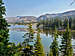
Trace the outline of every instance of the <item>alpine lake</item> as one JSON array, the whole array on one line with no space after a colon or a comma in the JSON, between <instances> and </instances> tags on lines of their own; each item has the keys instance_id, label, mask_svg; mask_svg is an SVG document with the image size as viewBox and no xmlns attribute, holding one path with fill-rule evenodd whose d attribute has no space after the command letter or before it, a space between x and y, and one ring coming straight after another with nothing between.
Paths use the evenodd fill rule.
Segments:
<instances>
[{"instance_id":1,"label":"alpine lake","mask_svg":"<svg viewBox=\"0 0 75 56\"><path fill-rule=\"evenodd\" d=\"M17 46L18 43L22 43L24 40L23 35L24 37L24 34L28 32L27 29L28 29L28 25L15 25L11 24L11 26L7 28L9 28L9 42L12 42L16 44ZM49 48L53 40L53 34L51 34L49 30L45 30L43 31L42 29L42 32L40 34L41 39L44 49L46 53L49 52L50 48ZM72 43L74 52L75 52L74 47L75 49L75 33L73 33L72 36ZM59 46L61 43L61 37L63 37L59 35L58 38L59 36L58 40ZM36 29L36 25L34 25L32 26L35 31ZM36 31L34 35L36 38L37 33L36 35Z\"/></svg>"}]
</instances>

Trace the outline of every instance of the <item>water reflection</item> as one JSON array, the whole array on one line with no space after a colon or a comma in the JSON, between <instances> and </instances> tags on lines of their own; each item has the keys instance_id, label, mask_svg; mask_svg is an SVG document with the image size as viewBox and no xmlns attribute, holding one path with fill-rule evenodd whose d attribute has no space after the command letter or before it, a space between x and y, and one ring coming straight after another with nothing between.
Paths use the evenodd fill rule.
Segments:
<instances>
[{"instance_id":1,"label":"water reflection","mask_svg":"<svg viewBox=\"0 0 75 56\"><path fill-rule=\"evenodd\" d=\"M46 34L46 36L51 35L53 35L54 31L45 29L44 30L43 28L42 33ZM74 32L70 34L72 34L72 38L74 41L75 37L75 33ZM62 35L61 33L60 35Z\"/></svg>"},{"instance_id":2,"label":"water reflection","mask_svg":"<svg viewBox=\"0 0 75 56\"><path fill-rule=\"evenodd\" d=\"M74 40L75 38L75 33L72 33L72 36Z\"/></svg>"},{"instance_id":3,"label":"water reflection","mask_svg":"<svg viewBox=\"0 0 75 56\"><path fill-rule=\"evenodd\" d=\"M23 36L27 31L28 26L21 25L19 26L20 25L14 26L14 25L8 28L10 28L9 34L11 35L9 36L10 38L9 37L10 42L14 42L16 44L20 42L23 42L24 41ZM51 44L53 40L53 32L55 31L49 30L42 30L41 28L41 32L40 35L44 48L46 52L49 52L49 47ZM73 36L72 43L74 46L75 44L75 33L72 33L72 38ZM58 43L61 44L61 36L59 35ZM36 29L35 25L33 28L35 28ZM35 35L36 37L36 32Z\"/></svg>"}]
</instances>

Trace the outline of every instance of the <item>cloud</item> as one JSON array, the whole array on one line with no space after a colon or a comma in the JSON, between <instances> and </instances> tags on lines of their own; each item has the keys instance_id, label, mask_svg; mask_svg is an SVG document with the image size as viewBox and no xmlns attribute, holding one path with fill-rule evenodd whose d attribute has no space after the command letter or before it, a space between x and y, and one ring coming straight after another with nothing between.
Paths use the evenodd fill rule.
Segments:
<instances>
[{"instance_id":1,"label":"cloud","mask_svg":"<svg viewBox=\"0 0 75 56\"><path fill-rule=\"evenodd\" d=\"M70 5L73 5L75 2L75 0L73 0Z\"/></svg>"}]
</instances>

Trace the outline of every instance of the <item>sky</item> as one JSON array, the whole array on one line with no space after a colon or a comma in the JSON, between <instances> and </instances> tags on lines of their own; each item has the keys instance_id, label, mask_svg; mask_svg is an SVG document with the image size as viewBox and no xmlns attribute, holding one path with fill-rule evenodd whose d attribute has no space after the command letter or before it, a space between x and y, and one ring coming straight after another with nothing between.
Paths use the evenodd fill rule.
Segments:
<instances>
[{"instance_id":1,"label":"sky","mask_svg":"<svg viewBox=\"0 0 75 56\"><path fill-rule=\"evenodd\" d=\"M6 9L6 16L9 17L23 16L34 16L38 17L39 16L47 13L48 14L57 13L61 13L66 11L75 10L75 3L71 5L70 5L72 1L73 0L4 0L5 5Z\"/></svg>"}]
</instances>

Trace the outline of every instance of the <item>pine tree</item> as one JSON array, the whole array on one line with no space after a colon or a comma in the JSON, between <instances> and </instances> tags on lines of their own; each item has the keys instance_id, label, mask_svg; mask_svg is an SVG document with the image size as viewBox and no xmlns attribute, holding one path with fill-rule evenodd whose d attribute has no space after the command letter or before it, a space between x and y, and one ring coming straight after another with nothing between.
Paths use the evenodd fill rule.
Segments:
<instances>
[{"instance_id":1,"label":"pine tree","mask_svg":"<svg viewBox=\"0 0 75 56\"><path fill-rule=\"evenodd\" d=\"M57 31L55 26L55 28L54 39L50 47L50 52L49 56L59 56L58 44L57 40L58 36Z\"/></svg>"},{"instance_id":2,"label":"pine tree","mask_svg":"<svg viewBox=\"0 0 75 56\"><path fill-rule=\"evenodd\" d=\"M32 28L32 24L30 22L28 30L28 33L27 33L23 36L25 39L23 43L23 48L24 46L23 50L24 54L22 55L25 56L23 55L27 56L31 55L32 56L33 54L34 40L34 30ZM30 44L31 43L33 44Z\"/></svg>"},{"instance_id":3,"label":"pine tree","mask_svg":"<svg viewBox=\"0 0 75 56\"><path fill-rule=\"evenodd\" d=\"M0 0L0 56L7 56L8 52L7 46L8 44L8 39L9 33L8 35L9 30L7 29L8 25L6 21L3 17L4 14L5 16L5 10L6 12L4 4L2 0Z\"/></svg>"},{"instance_id":4,"label":"pine tree","mask_svg":"<svg viewBox=\"0 0 75 56\"><path fill-rule=\"evenodd\" d=\"M16 47L15 43L9 43L8 47L7 45L9 51L8 54L10 56L14 56L14 55L17 51L18 48Z\"/></svg>"},{"instance_id":5,"label":"pine tree","mask_svg":"<svg viewBox=\"0 0 75 56\"><path fill-rule=\"evenodd\" d=\"M53 56L53 53L51 48L50 51L49 56Z\"/></svg>"},{"instance_id":6,"label":"pine tree","mask_svg":"<svg viewBox=\"0 0 75 56\"><path fill-rule=\"evenodd\" d=\"M67 27L68 19L66 17L63 23L64 29Z\"/></svg>"},{"instance_id":7,"label":"pine tree","mask_svg":"<svg viewBox=\"0 0 75 56\"><path fill-rule=\"evenodd\" d=\"M68 22L66 30L63 35L61 45L62 43L61 48L61 52L62 56L73 56L73 52L71 40L72 39L71 34L71 30L69 28L69 24Z\"/></svg>"},{"instance_id":8,"label":"pine tree","mask_svg":"<svg viewBox=\"0 0 75 56\"><path fill-rule=\"evenodd\" d=\"M35 45L35 56L45 56L45 55L42 43L41 42L40 33L40 29L38 27L37 32L38 30L37 35L37 37Z\"/></svg>"},{"instance_id":9,"label":"pine tree","mask_svg":"<svg viewBox=\"0 0 75 56\"><path fill-rule=\"evenodd\" d=\"M29 27L29 38L33 39L34 37L34 30L32 28L32 24L30 22Z\"/></svg>"},{"instance_id":10,"label":"pine tree","mask_svg":"<svg viewBox=\"0 0 75 56\"><path fill-rule=\"evenodd\" d=\"M69 20L69 28L72 29L72 17L70 17Z\"/></svg>"}]
</instances>

